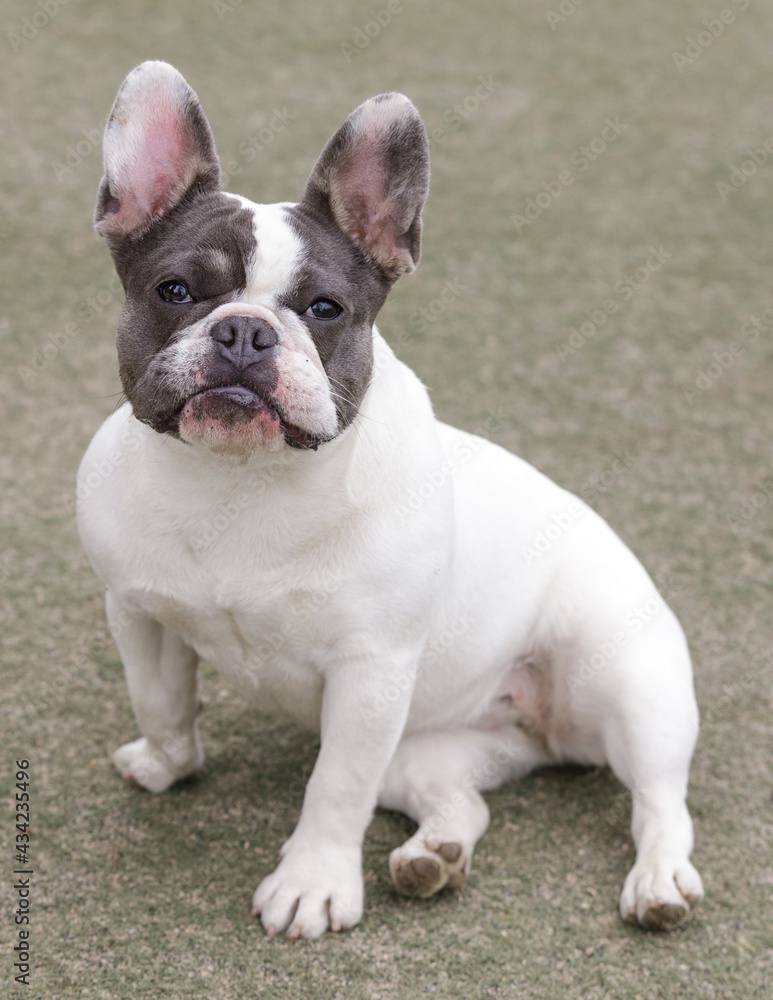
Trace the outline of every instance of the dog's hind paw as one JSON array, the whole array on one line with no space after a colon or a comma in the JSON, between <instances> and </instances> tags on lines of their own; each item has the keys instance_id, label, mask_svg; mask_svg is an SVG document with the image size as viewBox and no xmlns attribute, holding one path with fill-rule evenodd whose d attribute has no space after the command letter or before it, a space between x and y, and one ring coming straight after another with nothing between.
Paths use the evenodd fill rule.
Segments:
<instances>
[{"instance_id":1,"label":"dog's hind paw","mask_svg":"<svg viewBox=\"0 0 773 1000\"><path fill-rule=\"evenodd\" d=\"M415 836L391 852L390 859L390 870L395 887L403 895L428 898L442 889L458 889L463 886L470 864L461 844L455 841L437 842L424 840Z\"/></svg>"},{"instance_id":2,"label":"dog's hind paw","mask_svg":"<svg viewBox=\"0 0 773 1000\"><path fill-rule=\"evenodd\" d=\"M626 922L637 923L650 930L670 930L680 925L703 898L703 888L700 876L690 862L685 859L678 862L668 858L647 856L635 864L624 883L620 903L621 916Z\"/></svg>"}]
</instances>

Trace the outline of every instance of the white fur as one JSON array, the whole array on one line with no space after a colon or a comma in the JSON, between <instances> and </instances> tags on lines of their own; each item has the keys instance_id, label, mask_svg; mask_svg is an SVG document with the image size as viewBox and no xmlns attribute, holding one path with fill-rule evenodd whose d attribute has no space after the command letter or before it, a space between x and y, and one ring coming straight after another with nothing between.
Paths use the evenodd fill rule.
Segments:
<instances>
[{"instance_id":1,"label":"white fur","mask_svg":"<svg viewBox=\"0 0 773 1000\"><path fill-rule=\"evenodd\" d=\"M285 211L290 203L256 204L243 196L229 193L228 197L237 201L253 215L253 228L257 245L257 256L248 279L245 298L249 301L258 303L262 300L273 305L278 293L290 286L303 252L303 245L299 237L286 222Z\"/></svg>"},{"instance_id":2,"label":"white fur","mask_svg":"<svg viewBox=\"0 0 773 1000\"><path fill-rule=\"evenodd\" d=\"M426 391L374 330L376 373L355 424L315 453L288 449L228 460L139 426L126 405L98 431L81 465L81 482L110 462L113 471L79 505L79 526L84 545L108 592L107 606L143 739L124 746L114 755L119 771L157 792L203 764L196 725L195 662L203 656L265 709L321 729L322 748L306 792L301 818L276 871L259 885L253 904L269 933L311 936L355 924L362 914L361 842L375 804L403 810L420 824L416 835L394 853L390 864L399 888L424 894L462 880L489 816L479 792L545 763L569 760L610 765L634 795L633 831L639 853L620 900L623 917L658 926L683 916L703 895L699 876L689 862L693 831L684 800L698 721L688 652L681 629L635 557L595 513L524 462L495 445L434 421ZM244 296L258 308L271 308L269 284ZM411 879L422 871L431 875L413 891Z\"/></svg>"}]
</instances>

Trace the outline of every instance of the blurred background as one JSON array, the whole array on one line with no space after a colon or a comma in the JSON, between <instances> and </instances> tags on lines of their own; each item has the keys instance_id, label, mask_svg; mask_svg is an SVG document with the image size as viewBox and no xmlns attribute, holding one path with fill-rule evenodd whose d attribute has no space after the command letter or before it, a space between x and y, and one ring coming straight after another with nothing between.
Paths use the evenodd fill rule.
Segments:
<instances>
[{"instance_id":1,"label":"blurred background","mask_svg":"<svg viewBox=\"0 0 773 1000\"><path fill-rule=\"evenodd\" d=\"M773 311L771 217L773 189L772 9L757 0L622 5L611 0L377 0L373 3L233 0L117 3L7 0L1 13L0 418L3 529L0 570L3 653L2 884L12 902L14 760L29 759L32 785L32 984L26 995L43 998L276 997L611 998L768 997L772 965L771 594ZM252 892L295 823L317 746L315 736L258 716L204 666L202 728L209 761L200 779L156 799L121 784L108 753L136 733L119 661L104 622L100 587L80 550L73 521L75 468L93 432L120 400L113 337L122 297L106 248L90 226L101 166L100 134L118 86L132 66L150 57L171 61L196 89L212 125L230 189L258 201L295 200L326 138L361 100L387 90L402 90L418 105L431 135L433 169L420 269L399 283L379 318L380 331L430 388L438 415L515 451L597 508L640 556L684 623L692 647L703 722L689 794L707 900L686 926L664 936L621 925L616 900L633 855L626 792L606 771L554 769L490 794L492 820L464 894L415 903L395 896L386 857L412 829L402 816L378 812L365 845L366 913L358 929L311 943L270 942L248 912ZM9 947L3 948L1 993L15 996ZM9 919L0 926L3 945L18 942Z\"/></svg>"}]
</instances>

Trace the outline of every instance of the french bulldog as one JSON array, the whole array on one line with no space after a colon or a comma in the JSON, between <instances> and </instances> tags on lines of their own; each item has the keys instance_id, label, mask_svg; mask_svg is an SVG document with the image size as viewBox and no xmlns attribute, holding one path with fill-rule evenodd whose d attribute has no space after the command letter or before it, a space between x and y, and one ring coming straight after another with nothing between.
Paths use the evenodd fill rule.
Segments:
<instances>
[{"instance_id":1,"label":"french bulldog","mask_svg":"<svg viewBox=\"0 0 773 1000\"><path fill-rule=\"evenodd\" d=\"M399 93L384 93L358 106L323 148L298 203L260 204L220 190L220 168L210 127L193 90L172 66L152 60L132 70L119 90L104 134L104 173L94 223L109 247L126 295L116 337L125 401L97 432L80 466L78 523L83 545L106 590L106 616L119 651L141 737L118 748L112 757L120 774L156 794L200 770L205 762L198 731L197 662L203 657L265 712L278 713L320 733L320 747L296 826L273 873L261 880L251 903L269 935L313 937L354 926L363 915L362 842L376 805L410 816L418 830L390 856L391 877L400 893L422 897L462 885L490 815L481 793L547 764L608 765L632 793L636 860L622 887L620 915L651 929L678 925L704 895L700 876L689 861L694 836L685 798L698 723L689 652L682 628L638 560L591 508L502 447L436 421L423 383L394 354L373 323L395 280L416 268L429 174L427 133L413 104Z\"/></svg>"}]
</instances>

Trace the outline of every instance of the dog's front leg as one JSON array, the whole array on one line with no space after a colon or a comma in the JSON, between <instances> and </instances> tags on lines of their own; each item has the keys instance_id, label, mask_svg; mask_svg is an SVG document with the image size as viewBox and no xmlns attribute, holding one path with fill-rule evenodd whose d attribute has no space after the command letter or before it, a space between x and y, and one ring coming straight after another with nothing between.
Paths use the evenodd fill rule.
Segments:
<instances>
[{"instance_id":1,"label":"dog's front leg","mask_svg":"<svg viewBox=\"0 0 773 1000\"><path fill-rule=\"evenodd\" d=\"M372 662L344 665L327 676L323 695L320 752L306 789L301 816L296 829L282 849L282 859L276 870L261 882L253 898L253 913L259 914L269 936L286 931L289 937L316 937L328 930L350 929L361 919L363 908L363 884L361 866L362 841L374 809L381 783L401 736L409 708L416 656L392 665L387 673ZM390 699L396 690L401 693L387 706L383 694L388 688ZM399 684L390 682L396 678L409 680Z\"/></svg>"},{"instance_id":2,"label":"dog's front leg","mask_svg":"<svg viewBox=\"0 0 773 1000\"><path fill-rule=\"evenodd\" d=\"M181 637L109 589L106 595L107 618L122 660L133 709L142 737L120 747L113 755L113 763L124 777L155 793L163 792L177 780L191 775L202 767L204 760L196 721L199 705L196 693L198 655Z\"/></svg>"}]
</instances>

